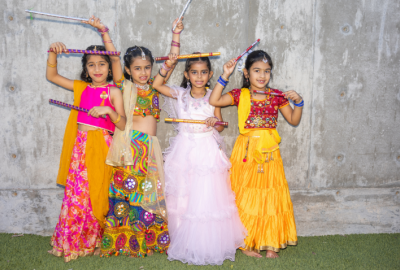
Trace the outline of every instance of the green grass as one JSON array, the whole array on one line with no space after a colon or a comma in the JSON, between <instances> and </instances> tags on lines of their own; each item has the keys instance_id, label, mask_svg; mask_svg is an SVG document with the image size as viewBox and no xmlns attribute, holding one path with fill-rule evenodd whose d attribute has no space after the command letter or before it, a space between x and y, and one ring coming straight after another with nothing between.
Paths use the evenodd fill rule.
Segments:
<instances>
[{"instance_id":1,"label":"green grass","mask_svg":"<svg viewBox=\"0 0 400 270\"><path fill-rule=\"evenodd\" d=\"M170 262L165 254L156 254L151 257L134 259L121 256L108 258L86 257L65 264L62 258L55 257L47 253L50 248L50 237L45 237L33 235L26 235L19 237L12 237L12 234L0 234L0 269L66 269L81 270L89 269L93 270L118 269L140 270L161 269L173 270L190 269L278 269L400 269L400 234L349 235L345 236L338 235L332 236L306 237L299 237L297 247L289 247L279 253L280 259L268 259L264 258L258 259L246 257L238 250L235 262L227 261L221 266L191 266L174 261ZM261 253L265 257L265 252Z\"/></svg>"}]
</instances>

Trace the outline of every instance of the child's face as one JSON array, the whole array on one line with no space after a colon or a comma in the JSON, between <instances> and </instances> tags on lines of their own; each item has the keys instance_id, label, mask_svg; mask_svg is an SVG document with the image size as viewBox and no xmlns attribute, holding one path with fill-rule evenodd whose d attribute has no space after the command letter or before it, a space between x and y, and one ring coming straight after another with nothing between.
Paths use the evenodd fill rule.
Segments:
<instances>
[{"instance_id":1,"label":"child's face","mask_svg":"<svg viewBox=\"0 0 400 270\"><path fill-rule=\"evenodd\" d=\"M130 76L131 74L132 80L133 82L139 85L143 85L146 84L151 77L151 73L152 67L151 62L148 60L144 60L140 57L135 57L129 69L125 67L125 69Z\"/></svg>"},{"instance_id":2,"label":"child's face","mask_svg":"<svg viewBox=\"0 0 400 270\"><path fill-rule=\"evenodd\" d=\"M184 72L185 77L190 80L192 87L199 88L204 88L212 76L213 72L209 70L206 63L201 61L200 62L196 62L192 64L191 64L190 68L188 72Z\"/></svg>"},{"instance_id":3,"label":"child's face","mask_svg":"<svg viewBox=\"0 0 400 270\"><path fill-rule=\"evenodd\" d=\"M253 89L265 89L265 88L268 83L270 79L271 71L271 67L269 63L265 63L262 61L256 61L250 68L250 70L244 70L246 78L249 78L250 84Z\"/></svg>"},{"instance_id":4,"label":"child's face","mask_svg":"<svg viewBox=\"0 0 400 270\"><path fill-rule=\"evenodd\" d=\"M107 82L107 78L109 71L109 65L108 63L102 56L98 55L90 55L88 59L86 66L87 71L94 84L104 84Z\"/></svg>"}]
</instances>

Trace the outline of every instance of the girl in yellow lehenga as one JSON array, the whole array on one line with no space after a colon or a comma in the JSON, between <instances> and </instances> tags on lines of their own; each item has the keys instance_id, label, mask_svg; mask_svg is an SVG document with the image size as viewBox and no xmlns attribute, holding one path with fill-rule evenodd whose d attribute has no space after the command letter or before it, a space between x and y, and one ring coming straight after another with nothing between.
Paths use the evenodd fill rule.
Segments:
<instances>
[{"instance_id":1,"label":"girl in yellow lehenga","mask_svg":"<svg viewBox=\"0 0 400 270\"><path fill-rule=\"evenodd\" d=\"M236 195L236 201L241 220L248 231L248 235L245 241L246 246L242 252L249 256L261 257L260 250L267 250L266 258L278 258L277 252L288 245L297 245L297 236L292 204L279 149L280 137L276 130L278 113L278 108L289 123L295 126L299 124L302 114L303 100L295 91L291 90L284 93L278 90L269 88L268 84L272 74L273 64L271 58L266 52L259 50L248 54L243 71L243 89L235 89L221 96L223 90L236 65L235 58L223 65L224 73L220 77L210 97L209 103L214 106L224 107L230 105L236 105L238 109L238 123L240 134L236 141L230 160L232 164L231 175L231 182L232 188ZM288 99L294 100L294 109L290 108Z\"/></svg>"}]
</instances>

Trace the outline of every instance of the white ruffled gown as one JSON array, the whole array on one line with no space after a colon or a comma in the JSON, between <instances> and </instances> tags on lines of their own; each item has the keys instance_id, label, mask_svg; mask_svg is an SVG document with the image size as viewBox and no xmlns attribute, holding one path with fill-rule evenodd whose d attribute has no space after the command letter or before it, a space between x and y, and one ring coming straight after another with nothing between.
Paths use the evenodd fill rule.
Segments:
<instances>
[{"instance_id":1,"label":"white ruffled gown","mask_svg":"<svg viewBox=\"0 0 400 270\"><path fill-rule=\"evenodd\" d=\"M170 146L165 152L165 191L168 214L168 225L171 241L168 251L168 259L196 265L221 265L226 258L234 262L237 247L243 246L247 232L240 220L235 202L235 196L231 189L229 177L230 162L223 150L223 139L215 129L202 124L181 124L174 124L178 131L178 135L170 140ZM171 118L203 120L214 115L214 107L209 104L210 89L203 98L195 99L191 97L190 90L170 85L172 94L176 99L167 98L164 107Z\"/></svg>"}]
</instances>

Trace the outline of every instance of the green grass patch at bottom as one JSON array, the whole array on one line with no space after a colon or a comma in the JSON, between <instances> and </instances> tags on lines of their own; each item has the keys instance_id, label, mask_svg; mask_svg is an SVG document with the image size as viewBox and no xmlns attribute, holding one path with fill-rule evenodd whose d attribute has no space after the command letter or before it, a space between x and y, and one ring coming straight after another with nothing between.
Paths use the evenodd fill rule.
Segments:
<instances>
[{"instance_id":1,"label":"green grass patch at bottom","mask_svg":"<svg viewBox=\"0 0 400 270\"><path fill-rule=\"evenodd\" d=\"M247 257L237 250L235 262L226 260L222 266L195 266L184 264L178 261L170 262L165 254L155 254L151 257L141 258L130 258L122 256L108 258L92 257L86 257L66 263L63 262L63 258L58 258L47 253L50 248L50 237L45 237L34 235L26 235L19 237L12 237L12 234L0 234L0 269L34 269L38 270L45 269L86 270L127 269L131 270L138 269L144 270L157 269L175 270L199 268L206 269L312 269L400 269L400 234L385 234L320 236L316 237L299 237L297 246L290 246L279 253L280 259L265 259L265 251L261 253L264 257L259 259Z\"/></svg>"}]
</instances>

